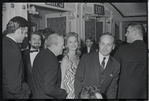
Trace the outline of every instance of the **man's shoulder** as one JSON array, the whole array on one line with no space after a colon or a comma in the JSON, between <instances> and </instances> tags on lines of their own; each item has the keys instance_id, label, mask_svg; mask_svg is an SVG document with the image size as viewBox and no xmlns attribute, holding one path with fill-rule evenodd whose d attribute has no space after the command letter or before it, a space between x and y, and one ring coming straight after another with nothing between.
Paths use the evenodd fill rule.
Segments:
<instances>
[{"instance_id":1,"label":"man's shoulder","mask_svg":"<svg viewBox=\"0 0 149 101\"><path fill-rule=\"evenodd\" d=\"M41 51L37 54L36 58L38 56L40 58L46 58L53 57L53 56L52 52L48 49L44 49L40 50Z\"/></svg>"},{"instance_id":2,"label":"man's shoulder","mask_svg":"<svg viewBox=\"0 0 149 101\"><path fill-rule=\"evenodd\" d=\"M3 46L7 46L14 47L12 46L17 45L17 43L11 39L5 36L2 40L3 42L2 41Z\"/></svg>"},{"instance_id":3,"label":"man's shoulder","mask_svg":"<svg viewBox=\"0 0 149 101\"><path fill-rule=\"evenodd\" d=\"M113 64L117 65L121 65L120 64L114 57L110 56L111 60L112 58Z\"/></svg>"},{"instance_id":4,"label":"man's shoulder","mask_svg":"<svg viewBox=\"0 0 149 101\"><path fill-rule=\"evenodd\" d=\"M130 44L126 43L128 44L123 44L119 47L125 50L126 49L132 47L132 44Z\"/></svg>"},{"instance_id":5,"label":"man's shoulder","mask_svg":"<svg viewBox=\"0 0 149 101\"><path fill-rule=\"evenodd\" d=\"M85 53L84 52L83 57L91 59L93 57L99 54L96 52L91 52L89 53Z\"/></svg>"}]
</instances>

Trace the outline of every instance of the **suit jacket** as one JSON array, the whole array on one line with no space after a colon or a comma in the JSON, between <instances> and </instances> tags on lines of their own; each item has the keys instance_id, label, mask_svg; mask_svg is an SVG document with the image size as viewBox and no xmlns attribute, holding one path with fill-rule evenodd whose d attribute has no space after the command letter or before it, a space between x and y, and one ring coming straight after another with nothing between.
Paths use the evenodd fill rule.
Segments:
<instances>
[{"instance_id":1,"label":"suit jacket","mask_svg":"<svg viewBox=\"0 0 149 101\"><path fill-rule=\"evenodd\" d=\"M25 83L26 81L29 86L32 92L33 92L34 88L33 89L32 75L32 70L30 56L30 49L26 49L28 50L24 50L23 53L22 51L24 64L24 69L25 73L24 71L25 79L24 77Z\"/></svg>"},{"instance_id":2,"label":"suit jacket","mask_svg":"<svg viewBox=\"0 0 149 101\"><path fill-rule=\"evenodd\" d=\"M118 98L127 99L136 99L147 98L147 79L147 60L147 51L146 45L143 41L139 40L136 40L138 41L134 41L132 44L124 45L120 46L118 50L117 51L114 56L121 64L121 71L119 85Z\"/></svg>"},{"instance_id":3,"label":"suit jacket","mask_svg":"<svg viewBox=\"0 0 149 101\"><path fill-rule=\"evenodd\" d=\"M33 91L33 98L50 99L56 98L59 99L64 99L66 96L67 95L65 90L60 88L61 80L61 71L60 69L58 60L56 56L47 48L48 49L42 50L37 54L37 55L34 61L32 73L33 75L33 84L35 91L34 93Z\"/></svg>"},{"instance_id":4,"label":"suit jacket","mask_svg":"<svg viewBox=\"0 0 149 101\"><path fill-rule=\"evenodd\" d=\"M24 76L23 63L22 57L19 45L14 41L8 37L4 37L3 40L3 46L2 44L3 48L2 47L3 51L3 91L2 95L3 93L3 98L13 99L22 98L28 98L29 94L30 94L30 90L28 86L23 80Z\"/></svg>"},{"instance_id":5,"label":"suit jacket","mask_svg":"<svg viewBox=\"0 0 149 101\"><path fill-rule=\"evenodd\" d=\"M96 44L92 44L91 49L90 47L90 52L89 53L93 52L97 52L98 48ZM87 47L83 47L81 50L82 54L80 57L82 57L84 53L87 53Z\"/></svg>"},{"instance_id":6,"label":"suit jacket","mask_svg":"<svg viewBox=\"0 0 149 101\"><path fill-rule=\"evenodd\" d=\"M109 58L107 65L104 71L102 72L101 72L99 60L99 52L96 52L92 53L87 53L83 55L81 59L76 72L74 85L75 89L75 97L78 98L80 92L82 87L85 86L99 86L100 88L100 93L106 96L106 98L107 98L111 99L116 97L117 89L117 81L119 77L120 67L120 65L114 58L110 57Z\"/></svg>"}]
</instances>

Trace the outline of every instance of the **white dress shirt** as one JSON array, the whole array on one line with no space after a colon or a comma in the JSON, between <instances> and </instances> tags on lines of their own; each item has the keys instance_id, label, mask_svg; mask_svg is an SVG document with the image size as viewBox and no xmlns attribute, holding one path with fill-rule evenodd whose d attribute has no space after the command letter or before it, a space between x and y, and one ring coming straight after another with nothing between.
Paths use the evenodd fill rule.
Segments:
<instances>
[{"instance_id":1,"label":"white dress shirt","mask_svg":"<svg viewBox=\"0 0 149 101\"><path fill-rule=\"evenodd\" d=\"M91 52L90 51L90 47L87 47L87 53Z\"/></svg>"},{"instance_id":2,"label":"white dress shirt","mask_svg":"<svg viewBox=\"0 0 149 101\"><path fill-rule=\"evenodd\" d=\"M39 52L39 50L38 48L38 52L34 52L30 53L30 55L31 67L33 67L33 63L36 56ZM33 50L32 48L31 50Z\"/></svg>"}]
</instances>

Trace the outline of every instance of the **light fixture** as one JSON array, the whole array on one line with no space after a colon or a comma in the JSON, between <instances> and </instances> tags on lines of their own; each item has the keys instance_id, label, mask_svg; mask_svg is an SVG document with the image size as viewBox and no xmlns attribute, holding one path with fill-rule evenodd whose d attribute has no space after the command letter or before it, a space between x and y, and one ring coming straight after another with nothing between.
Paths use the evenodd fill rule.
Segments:
<instances>
[{"instance_id":1,"label":"light fixture","mask_svg":"<svg viewBox=\"0 0 149 101\"><path fill-rule=\"evenodd\" d=\"M75 19L75 17L73 13L71 11L69 14L69 19Z\"/></svg>"},{"instance_id":2,"label":"light fixture","mask_svg":"<svg viewBox=\"0 0 149 101\"><path fill-rule=\"evenodd\" d=\"M111 22L111 21L108 17L106 20L107 25L108 24L112 23Z\"/></svg>"},{"instance_id":3,"label":"light fixture","mask_svg":"<svg viewBox=\"0 0 149 101\"><path fill-rule=\"evenodd\" d=\"M29 14L34 14L32 15L37 14L38 16L39 12L37 12L35 7L30 5L31 4L28 4L28 8Z\"/></svg>"},{"instance_id":4,"label":"light fixture","mask_svg":"<svg viewBox=\"0 0 149 101\"><path fill-rule=\"evenodd\" d=\"M90 21L90 16L89 15L85 15L85 21Z\"/></svg>"},{"instance_id":5,"label":"light fixture","mask_svg":"<svg viewBox=\"0 0 149 101\"><path fill-rule=\"evenodd\" d=\"M102 17L98 15L97 17L96 15L96 19L98 22L101 18Z\"/></svg>"}]
</instances>

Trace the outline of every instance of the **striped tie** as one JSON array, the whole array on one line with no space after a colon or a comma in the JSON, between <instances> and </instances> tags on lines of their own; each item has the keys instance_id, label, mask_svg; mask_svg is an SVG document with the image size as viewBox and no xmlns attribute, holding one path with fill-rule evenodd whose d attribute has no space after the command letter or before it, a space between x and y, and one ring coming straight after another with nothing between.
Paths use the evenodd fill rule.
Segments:
<instances>
[{"instance_id":1,"label":"striped tie","mask_svg":"<svg viewBox=\"0 0 149 101\"><path fill-rule=\"evenodd\" d=\"M104 71L105 61L106 57L104 57L102 62L101 63L102 68Z\"/></svg>"}]
</instances>

